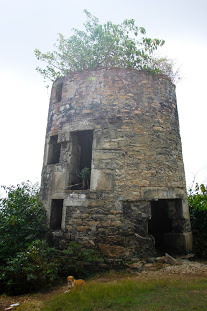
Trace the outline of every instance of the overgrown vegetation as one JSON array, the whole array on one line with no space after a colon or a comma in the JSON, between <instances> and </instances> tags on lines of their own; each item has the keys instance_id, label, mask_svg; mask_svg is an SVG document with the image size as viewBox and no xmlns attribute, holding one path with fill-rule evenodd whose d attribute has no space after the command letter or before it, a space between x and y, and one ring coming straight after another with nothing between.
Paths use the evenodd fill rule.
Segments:
<instances>
[{"instance_id":1,"label":"overgrown vegetation","mask_svg":"<svg viewBox=\"0 0 207 311\"><path fill-rule=\"evenodd\" d=\"M65 281L67 276L71 274L77 277L85 277L97 271L97 263L100 259L96 251L91 249L87 250L80 245L72 242L67 249L63 251L50 247L46 241L35 241L23 251L17 253L14 257L9 259L5 264L6 265L0 267L1 277L1 291L11 295L15 295L27 293L49 287L53 285L56 285L63 280Z\"/></svg>"},{"instance_id":2,"label":"overgrown vegetation","mask_svg":"<svg viewBox=\"0 0 207 311\"><path fill-rule=\"evenodd\" d=\"M139 70L147 70L154 74L158 74L162 73L171 78L174 83L178 77L178 73L174 68L174 62L168 59L155 57L155 51L164 45L165 41L157 38L153 39L146 36L146 30L142 27L135 26L135 19L125 20L120 24L115 24L110 21L104 24L99 24L99 20L88 11L84 10L87 19L84 25L85 30L73 29L74 34L67 39L60 33L54 51L43 53L36 48L35 53L37 59L46 63L45 68L37 67L37 71L47 78L53 81L57 78L67 75L70 71L78 71L92 68L111 67L131 68Z\"/></svg>"},{"instance_id":3,"label":"overgrown vegetation","mask_svg":"<svg viewBox=\"0 0 207 311\"><path fill-rule=\"evenodd\" d=\"M0 199L0 262L5 263L9 258L14 258L17 252L24 251L33 241L46 238L48 234L48 227L46 223L46 216L45 211L39 200L39 185L32 185L29 181L16 186L3 187L6 194L5 198Z\"/></svg>"},{"instance_id":4,"label":"overgrown vegetation","mask_svg":"<svg viewBox=\"0 0 207 311\"><path fill-rule=\"evenodd\" d=\"M28 182L17 186L3 187L7 193L6 197L0 200L0 292L15 295L29 292L56 284L61 281L62 278L66 279L67 275L71 274L77 277L82 277L96 271L96 265L94 266L94 262L100 261L100 256L95 250L89 249L85 249L80 245L76 243L70 243L69 247L63 251L58 250L48 243L50 233L46 224L46 217L44 209L39 200L39 190L37 186L33 186Z\"/></svg>"},{"instance_id":5,"label":"overgrown vegetation","mask_svg":"<svg viewBox=\"0 0 207 311\"><path fill-rule=\"evenodd\" d=\"M197 183L194 192L192 189L189 191L188 198L191 221L193 236L193 250L196 255L200 258L207 258L207 188L204 184L198 185Z\"/></svg>"}]
</instances>

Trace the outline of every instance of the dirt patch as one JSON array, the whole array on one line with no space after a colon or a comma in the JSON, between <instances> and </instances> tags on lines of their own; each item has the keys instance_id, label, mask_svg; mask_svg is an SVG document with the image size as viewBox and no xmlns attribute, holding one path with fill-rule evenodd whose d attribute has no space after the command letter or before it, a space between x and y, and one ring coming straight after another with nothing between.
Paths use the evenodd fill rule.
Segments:
<instances>
[{"instance_id":1,"label":"dirt patch","mask_svg":"<svg viewBox=\"0 0 207 311\"><path fill-rule=\"evenodd\" d=\"M54 288L47 291L38 292L38 293L24 295L14 296L9 296L5 295L5 294L0 296L0 309L1 311L7 309L5 308L9 308L9 306L13 304L18 303L20 304L20 307L23 303L27 303L26 304L35 302L35 305L37 305L39 301L39 306L41 306L42 302L49 300L50 298L62 293L66 290L67 286L67 284L64 285L60 286ZM14 308L11 310L16 310L19 308ZM37 309L32 309L35 310L39 310Z\"/></svg>"}]
</instances>

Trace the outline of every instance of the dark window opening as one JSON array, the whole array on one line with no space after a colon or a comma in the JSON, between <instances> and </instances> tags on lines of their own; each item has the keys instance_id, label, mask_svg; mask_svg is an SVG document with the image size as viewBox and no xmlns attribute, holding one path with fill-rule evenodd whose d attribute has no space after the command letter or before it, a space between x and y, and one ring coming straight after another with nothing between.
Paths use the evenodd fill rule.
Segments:
<instances>
[{"instance_id":1,"label":"dark window opening","mask_svg":"<svg viewBox=\"0 0 207 311\"><path fill-rule=\"evenodd\" d=\"M54 199L52 200L51 209L50 224L50 228L54 230L56 230L61 229L62 217L63 203L63 199Z\"/></svg>"},{"instance_id":2,"label":"dark window opening","mask_svg":"<svg viewBox=\"0 0 207 311\"><path fill-rule=\"evenodd\" d=\"M90 187L91 164L92 158L92 151L93 135L93 131L91 130L86 130L88 131L83 131L75 132L71 133L72 147L71 161L70 170L70 184L69 188L75 190L89 189Z\"/></svg>"},{"instance_id":3,"label":"dark window opening","mask_svg":"<svg viewBox=\"0 0 207 311\"><path fill-rule=\"evenodd\" d=\"M56 85L56 98L57 102L60 102L62 98L62 94L63 82L59 83Z\"/></svg>"},{"instance_id":4,"label":"dark window opening","mask_svg":"<svg viewBox=\"0 0 207 311\"><path fill-rule=\"evenodd\" d=\"M60 157L61 144L59 143L58 142L58 135L54 135L56 136L51 136L50 138L48 154L48 159L47 163L48 165L53 164L59 163Z\"/></svg>"},{"instance_id":5,"label":"dark window opening","mask_svg":"<svg viewBox=\"0 0 207 311\"><path fill-rule=\"evenodd\" d=\"M171 232L172 230L172 221L169 216L169 213L168 200L159 200L157 201L152 201L151 204L151 218L148 223L148 231L155 239L155 247L157 251L161 253L164 251L166 251L167 247L165 239L165 234Z\"/></svg>"}]
</instances>

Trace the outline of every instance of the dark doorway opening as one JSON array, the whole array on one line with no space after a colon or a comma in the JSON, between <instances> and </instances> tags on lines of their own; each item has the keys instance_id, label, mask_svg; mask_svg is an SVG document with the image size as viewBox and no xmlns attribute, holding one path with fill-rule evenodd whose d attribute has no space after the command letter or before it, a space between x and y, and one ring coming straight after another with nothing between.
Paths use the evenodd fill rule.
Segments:
<instances>
[{"instance_id":1,"label":"dark doorway opening","mask_svg":"<svg viewBox=\"0 0 207 311\"><path fill-rule=\"evenodd\" d=\"M58 135L54 135L56 136L51 136L50 138L48 154L48 159L47 163L48 165L53 164L59 163L60 157L61 144L59 143L58 142Z\"/></svg>"},{"instance_id":2,"label":"dark doorway opening","mask_svg":"<svg viewBox=\"0 0 207 311\"><path fill-rule=\"evenodd\" d=\"M166 244L165 234L171 232L172 232L172 221L169 216L169 211L168 200L159 200L157 201L151 201L151 218L148 223L148 231L155 239L155 247L158 253L162 253L167 250L168 246Z\"/></svg>"},{"instance_id":3,"label":"dark doorway opening","mask_svg":"<svg viewBox=\"0 0 207 311\"><path fill-rule=\"evenodd\" d=\"M71 161L70 172L70 189L77 190L85 189L85 190L90 188L91 163L92 159L92 153L93 135L93 131L91 130L86 130L88 131L83 131L75 132L71 133L72 147Z\"/></svg>"},{"instance_id":4,"label":"dark doorway opening","mask_svg":"<svg viewBox=\"0 0 207 311\"><path fill-rule=\"evenodd\" d=\"M50 224L50 228L54 230L58 230L61 229L62 217L63 203L63 199L53 199L51 205L51 209Z\"/></svg>"}]
</instances>

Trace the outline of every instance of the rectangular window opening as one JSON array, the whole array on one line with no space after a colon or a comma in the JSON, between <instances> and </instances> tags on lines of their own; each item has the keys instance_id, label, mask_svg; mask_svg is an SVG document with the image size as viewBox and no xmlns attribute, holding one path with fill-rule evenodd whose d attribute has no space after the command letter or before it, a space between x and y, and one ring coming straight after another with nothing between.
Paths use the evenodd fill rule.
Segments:
<instances>
[{"instance_id":1,"label":"rectangular window opening","mask_svg":"<svg viewBox=\"0 0 207 311\"><path fill-rule=\"evenodd\" d=\"M53 164L59 163L60 159L60 155L61 145L62 144L58 143L58 135L54 135L56 136L51 136L50 139L48 153L48 159L47 163L48 165Z\"/></svg>"},{"instance_id":2,"label":"rectangular window opening","mask_svg":"<svg viewBox=\"0 0 207 311\"><path fill-rule=\"evenodd\" d=\"M50 228L54 230L59 230L61 229L62 217L63 203L63 199L53 199L51 205L51 209L50 224Z\"/></svg>"},{"instance_id":3,"label":"rectangular window opening","mask_svg":"<svg viewBox=\"0 0 207 311\"><path fill-rule=\"evenodd\" d=\"M90 189L90 180L91 170L92 154L93 134L93 130L85 130L87 131L83 131L75 132L71 133L72 147L71 161L70 170L70 183L69 188L73 190L85 190Z\"/></svg>"}]
</instances>

